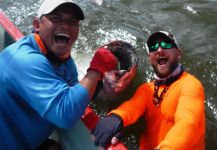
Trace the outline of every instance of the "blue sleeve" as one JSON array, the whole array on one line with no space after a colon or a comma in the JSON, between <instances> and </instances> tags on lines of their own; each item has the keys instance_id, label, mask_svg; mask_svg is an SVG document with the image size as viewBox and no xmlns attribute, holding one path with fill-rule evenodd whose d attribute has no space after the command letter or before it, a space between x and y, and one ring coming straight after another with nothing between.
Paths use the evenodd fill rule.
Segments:
<instances>
[{"instance_id":1,"label":"blue sleeve","mask_svg":"<svg viewBox=\"0 0 217 150\"><path fill-rule=\"evenodd\" d=\"M51 122L59 127L66 128L71 127L76 121L80 119L86 108L89 102L89 98L88 91L82 85L78 83L73 86L69 86L64 80L56 75L54 69L47 59L40 53L36 51L31 51L27 53L16 53L16 55L11 58L7 65L6 69L3 76L5 81L5 85L13 91L11 94L16 98L22 101L24 100L44 118Z\"/></svg>"}]
</instances>

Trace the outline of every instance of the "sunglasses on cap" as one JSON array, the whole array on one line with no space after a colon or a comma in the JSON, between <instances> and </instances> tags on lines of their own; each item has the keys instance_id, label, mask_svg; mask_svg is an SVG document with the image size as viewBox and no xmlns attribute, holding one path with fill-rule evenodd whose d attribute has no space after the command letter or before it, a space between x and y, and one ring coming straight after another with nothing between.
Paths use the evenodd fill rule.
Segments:
<instances>
[{"instance_id":1,"label":"sunglasses on cap","mask_svg":"<svg viewBox=\"0 0 217 150\"><path fill-rule=\"evenodd\" d=\"M149 48L149 52L153 52L157 51L158 48L161 47L164 49L169 49L174 48L172 47L178 48L176 44L175 43L171 43L165 42L161 41L163 42L157 42L153 45L150 45Z\"/></svg>"}]
</instances>

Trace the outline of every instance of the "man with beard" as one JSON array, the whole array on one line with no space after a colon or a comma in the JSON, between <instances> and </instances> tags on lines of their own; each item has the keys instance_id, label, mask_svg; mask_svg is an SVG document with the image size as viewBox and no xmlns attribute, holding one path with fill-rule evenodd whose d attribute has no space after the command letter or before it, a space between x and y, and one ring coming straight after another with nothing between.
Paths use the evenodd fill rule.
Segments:
<instances>
[{"instance_id":1,"label":"man with beard","mask_svg":"<svg viewBox=\"0 0 217 150\"><path fill-rule=\"evenodd\" d=\"M104 147L109 143L115 144L121 137L122 129L127 126L136 122L141 117L143 117L145 124L145 129L140 138L140 150L151 150L156 149L164 150L168 149L175 150L203 150L205 147L205 123L204 100L204 90L202 84L193 76L185 71L183 67L179 62L181 55L181 51L173 35L164 31L160 31L151 35L148 39L147 43L149 60L154 70L154 80L150 82L142 84L136 91L133 97L129 100L125 102L116 109L111 111L107 117L103 118L92 132L95 138L95 144Z\"/></svg>"},{"instance_id":2,"label":"man with beard","mask_svg":"<svg viewBox=\"0 0 217 150\"><path fill-rule=\"evenodd\" d=\"M99 48L91 60L90 65L84 78L79 83L78 78L78 73L74 62L70 55L71 47L78 38L79 30L79 22L84 19L84 15L82 9L75 3L71 0L45 0L40 7L38 13L38 19L34 20L34 29L35 33L27 36L3 50L0 54L0 128L1 137L0 144L0 149L9 150L30 150L35 149L46 140L56 127L65 128L71 128L82 116L95 90L97 84L106 71L111 71L117 67L117 60L111 52L105 48Z\"/></svg>"}]
</instances>

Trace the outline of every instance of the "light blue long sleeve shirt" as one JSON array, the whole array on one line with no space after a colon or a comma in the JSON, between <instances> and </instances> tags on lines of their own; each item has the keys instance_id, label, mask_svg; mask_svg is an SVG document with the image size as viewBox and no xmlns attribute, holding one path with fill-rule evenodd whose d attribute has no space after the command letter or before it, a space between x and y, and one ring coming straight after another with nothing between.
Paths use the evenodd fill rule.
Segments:
<instances>
[{"instance_id":1,"label":"light blue long sleeve shirt","mask_svg":"<svg viewBox=\"0 0 217 150\"><path fill-rule=\"evenodd\" d=\"M89 102L89 97L88 92L78 81L78 75L76 67L73 60L71 58L66 62L57 66L53 65L41 52L32 34L11 45L5 49L0 54L0 134L1 132L0 141L0 149L9 150L27 150L34 149L44 141L47 139L56 126L63 128L67 128L72 127L75 122L80 119L81 116L84 112Z\"/></svg>"}]
</instances>

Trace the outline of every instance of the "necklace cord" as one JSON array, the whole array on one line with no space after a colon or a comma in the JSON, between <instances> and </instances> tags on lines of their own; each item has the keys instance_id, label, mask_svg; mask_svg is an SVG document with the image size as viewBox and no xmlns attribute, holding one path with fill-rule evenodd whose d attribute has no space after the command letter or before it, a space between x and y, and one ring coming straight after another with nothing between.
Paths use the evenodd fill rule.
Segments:
<instances>
[{"instance_id":1,"label":"necklace cord","mask_svg":"<svg viewBox=\"0 0 217 150\"><path fill-rule=\"evenodd\" d=\"M153 82L154 84L154 90L153 99L153 103L158 107L162 101L165 95L168 90L170 85L174 82L181 76L184 71L184 69L182 66L180 72L176 75L171 77L168 79L163 83L164 82L159 82L159 81L155 79ZM166 86L160 94L159 96L158 93L160 85L164 85Z\"/></svg>"}]
</instances>

